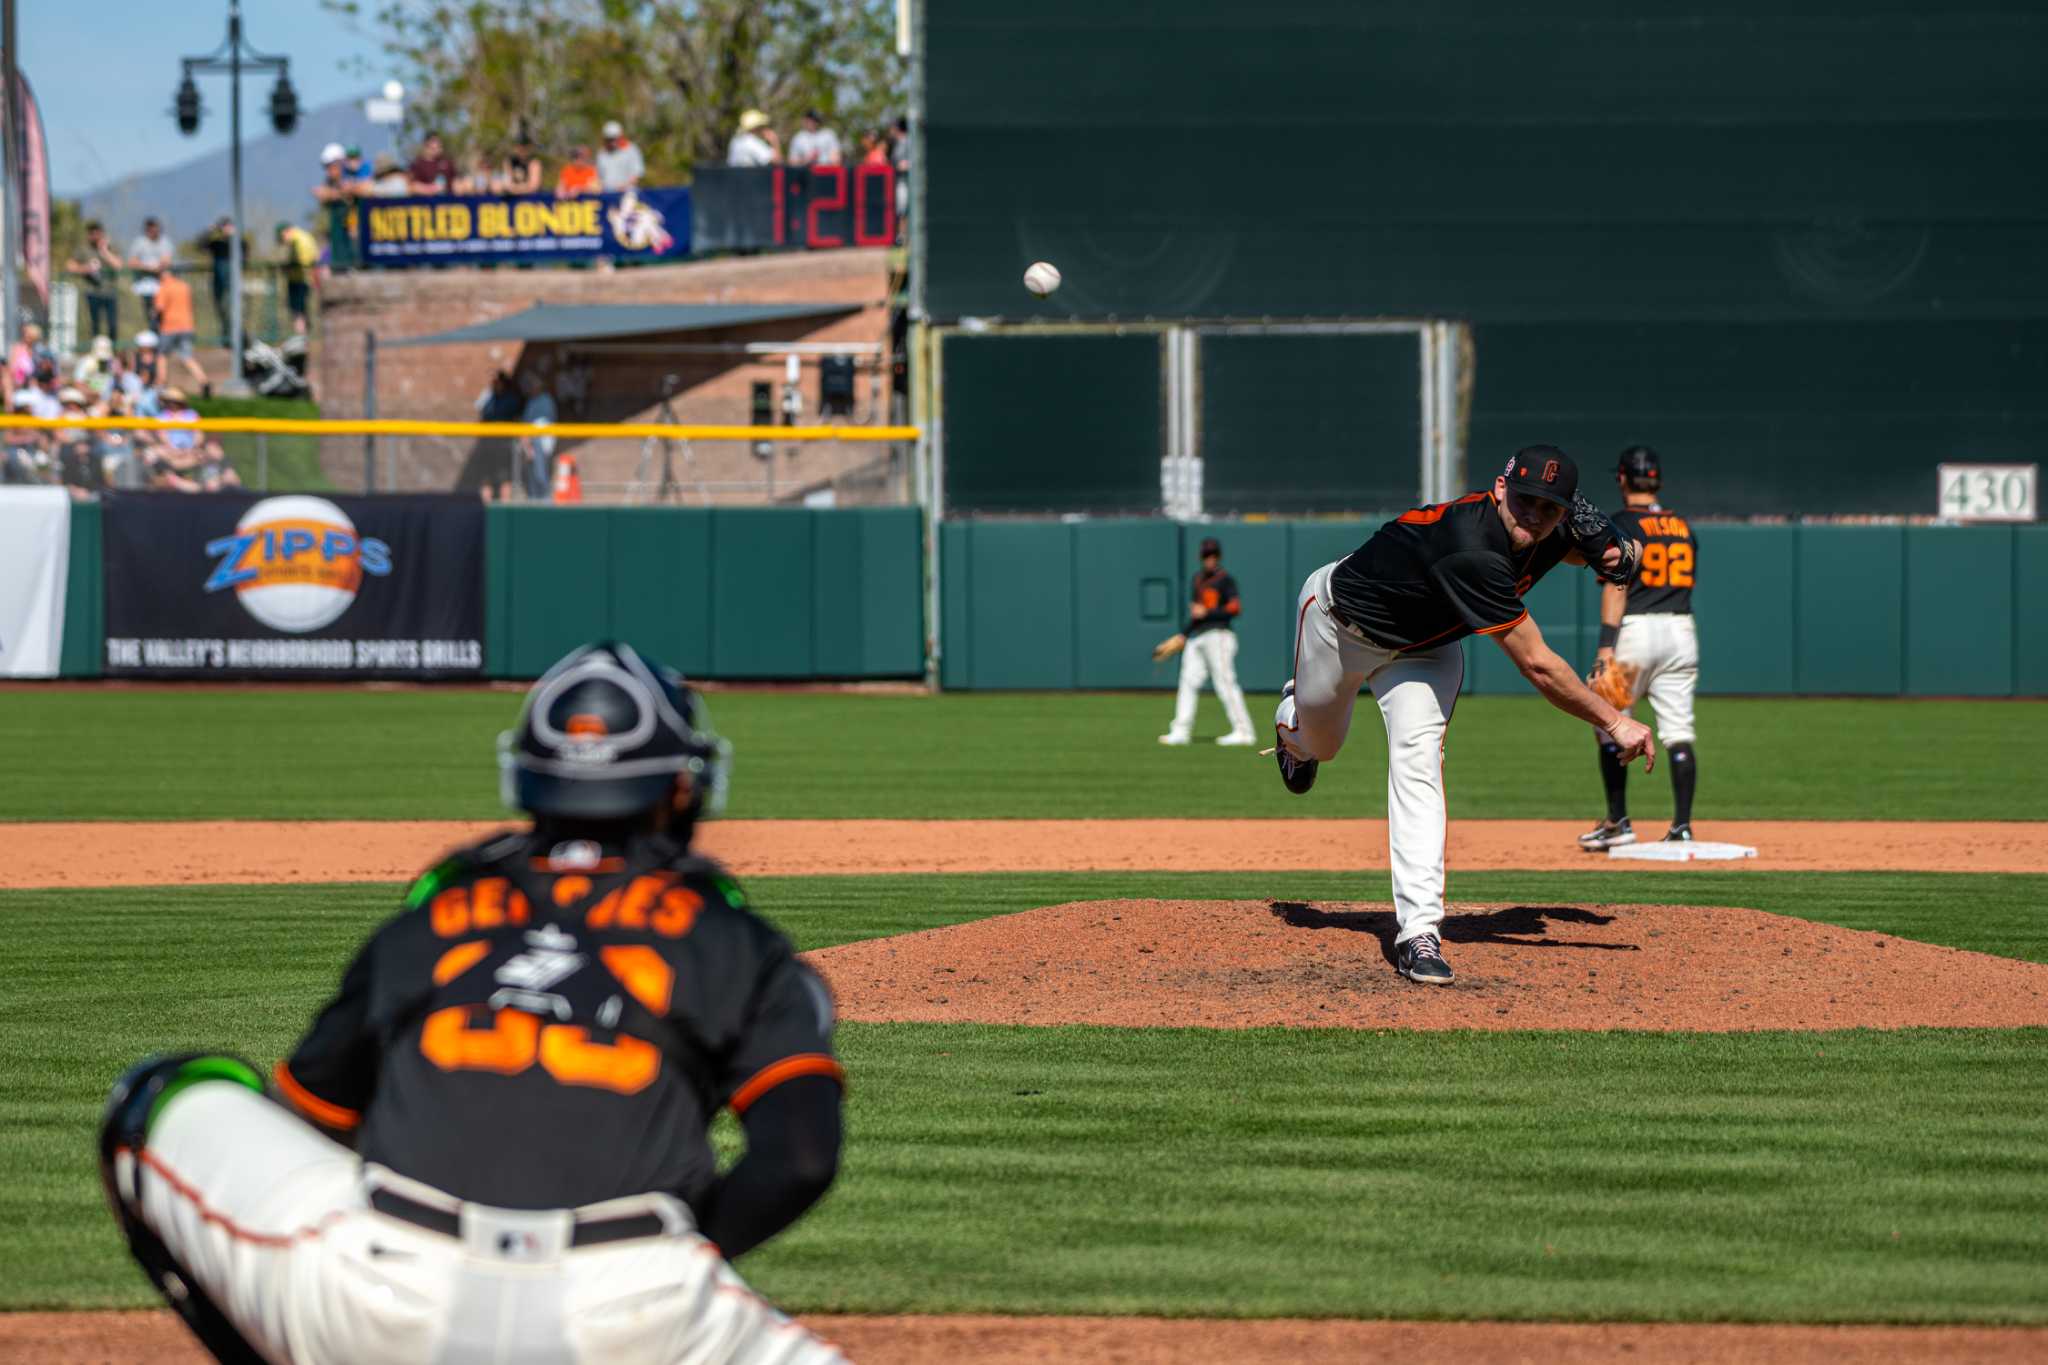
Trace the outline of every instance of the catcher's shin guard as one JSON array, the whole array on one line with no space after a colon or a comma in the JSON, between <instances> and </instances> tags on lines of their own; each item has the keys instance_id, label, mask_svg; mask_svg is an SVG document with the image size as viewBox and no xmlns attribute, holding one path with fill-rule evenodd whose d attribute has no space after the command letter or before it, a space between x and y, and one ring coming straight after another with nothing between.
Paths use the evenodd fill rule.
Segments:
<instances>
[{"instance_id":1,"label":"catcher's shin guard","mask_svg":"<svg viewBox=\"0 0 2048 1365\"><path fill-rule=\"evenodd\" d=\"M229 1081L263 1092L262 1078L250 1064L233 1057L203 1053L150 1058L132 1067L115 1082L104 1111L98 1141L99 1169L109 1205L134 1257L152 1283L200 1341L223 1365L267 1365L266 1361L225 1317L140 1216L140 1188L146 1170L138 1155L145 1145L149 1126L161 1106L185 1086L204 1081ZM125 1166L129 1188L123 1189L122 1155L130 1157Z\"/></svg>"}]
</instances>

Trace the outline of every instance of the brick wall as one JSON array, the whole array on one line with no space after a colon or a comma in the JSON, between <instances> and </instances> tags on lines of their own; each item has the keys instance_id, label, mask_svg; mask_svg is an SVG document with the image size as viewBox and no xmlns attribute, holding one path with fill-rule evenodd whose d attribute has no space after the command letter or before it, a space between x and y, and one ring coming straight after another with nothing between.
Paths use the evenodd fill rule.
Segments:
<instances>
[{"instance_id":1,"label":"brick wall","mask_svg":"<svg viewBox=\"0 0 2048 1365\"><path fill-rule=\"evenodd\" d=\"M776 356L654 354L652 348L675 343L855 341L888 344L888 250L878 248L733 258L622 270L378 270L334 276L323 292L312 378L325 416L363 415L365 336L374 330L379 339L377 408L379 417L472 420L475 399L497 369L540 376L559 392L563 420L652 421L666 376L677 376L676 413L683 423L749 423L753 380L771 381L779 400L785 362ZM386 342L484 323L534 304L811 303L848 305L854 310L836 317L632 339L651 348L646 354L580 354L572 344L515 342L390 349ZM753 502L783 500L887 461L888 446L778 446L766 462L744 446L698 443L676 469L688 502ZM496 478L499 461L471 439L413 438L379 443L399 490L468 487ZM620 496L641 462L640 442L574 443L583 480L593 497ZM363 488L365 441L354 438L324 441L321 465L339 489ZM871 380L863 360L855 421L884 422L888 418L886 376L880 390L880 411L870 411ZM818 390L815 358L808 358L803 369L804 419L813 420ZM890 500L857 474L868 496Z\"/></svg>"}]
</instances>

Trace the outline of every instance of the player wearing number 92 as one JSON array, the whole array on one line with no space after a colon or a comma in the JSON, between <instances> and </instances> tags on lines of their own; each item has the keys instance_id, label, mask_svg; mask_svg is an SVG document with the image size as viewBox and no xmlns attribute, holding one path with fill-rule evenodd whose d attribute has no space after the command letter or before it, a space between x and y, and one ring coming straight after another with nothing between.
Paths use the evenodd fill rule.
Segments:
<instances>
[{"instance_id":1,"label":"player wearing number 92","mask_svg":"<svg viewBox=\"0 0 2048 1365\"><path fill-rule=\"evenodd\" d=\"M1644 545L1641 563L1631 582L1603 588L1599 646L1590 684L1618 709L1626 712L1647 693L1655 715L1657 737L1665 749L1674 792L1674 814L1665 841L1692 841L1691 819L1696 781L1694 702L1698 669L1698 645L1691 600L1698 569L1698 543L1689 521L1658 502L1662 463L1653 449L1637 445L1622 452L1615 475L1626 505L1612 516L1615 524ZM1636 842L1626 807L1626 769L1609 737L1601 734L1598 759L1607 802L1607 817L1578 841L1590 853Z\"/></svg>"},{"instance_id":2,"label":"player wearing number 92","mask_svg":"<svg viewBox=\"0 0 2048 1365\"><path fill-rule=\"evenodd\" d=\"M832 1006L824 987L718 865L688 850L694 826L722 806L729 752L683 680L620 643L578 649L538 680L500 750L506 797L534 822L457 851L424 875L347 969L338 993L270 1082L234 1057L190 1055L145 1061L117 1082L101 1132L101 1168L111 1204L138 1261L220 1360L287 1362L826 1362L843 1358L748 1291L727 1262L792 1224L831 1184L840 1146L841 1071L831 1051ZM746 1155L721 1176L706 1131L719 1108L739 1115Z\"/></svg>"}]
</instances>

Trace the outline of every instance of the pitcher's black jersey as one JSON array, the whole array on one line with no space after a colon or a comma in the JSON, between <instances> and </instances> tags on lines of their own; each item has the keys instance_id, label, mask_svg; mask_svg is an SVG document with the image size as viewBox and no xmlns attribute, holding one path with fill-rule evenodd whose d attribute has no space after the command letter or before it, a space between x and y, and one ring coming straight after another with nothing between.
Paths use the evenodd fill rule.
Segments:
<instances>
[{"instance_id":1,"label":"pitcher's black jersey","mask_svg":"<svg viewBox=\"0 0 2048 1365\"><path fill-rule=\"evenodd\" d=\"M553 840L521 830L460 850L415 883L403 911L376 931L346 972L340 990L275 1077L286 1099L330 1128L359 1128L360 1155L460 1198L511 1208L569 1207L653 1190L695 1202L717 1175L706 1129L719 1107L741 1112L773 1086L801 1075L841 1075L831 1050L832 1006L825 988L778 932L748 909L743 891L723 869L663 835L640 835L618 845Z\"/></svg>"},{"instance_id":2,"label":"pitcher's black jersey","mask_svg":"<svg viewBox=\"0 0 2048 1365\"><path fill-rule=\"evenodd\" d=\"M1625 614L1658 613L1690 614L1698 561L1698 545L1693 530L1685 519L1655 504L1648 508L1622 508L1611 517L1622 533L1643 543L1643 555L1636 575L1629 585Z\"/></svg>"},{"instance_id":3,"label":"pitcher's black jersey","mask_svg":"<svg viewBox=\"0 0 2048 1365\"><path fill-rule=\"evenodd\" d=\"M1492 493L1482 489L1451 502L1414 509L1383 525L1364 545L1336 565L1331 575L1334 614L1379 644L1396 649L1433 648L1475 634L1494 634L1510 629L1528 615L1520 598L1570 550L1570 544L1555 532L1526 550L1515 550Z\"/></svg>"}]
</instances>

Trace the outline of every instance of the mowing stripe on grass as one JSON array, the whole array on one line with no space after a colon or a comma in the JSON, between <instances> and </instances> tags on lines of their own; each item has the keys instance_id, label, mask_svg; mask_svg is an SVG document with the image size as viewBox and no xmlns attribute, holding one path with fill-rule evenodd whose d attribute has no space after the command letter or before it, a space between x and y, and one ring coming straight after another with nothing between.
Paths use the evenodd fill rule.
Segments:
<instances>
[{"instance_id":1,"label":"mowing stripe on grass","mask_svg":"<svg viewBox=\"0 0 2048 1365\"><path fill-rule=\"evenodd\" d=\"M1341 759L1326 766L1310 801L1287 795L1267 762L1247 750L1156 745L1172 703L1164 694L955 694L921 697L732 692L712 697L712 711L737 748L732 815L745 818L1045 818L1381 816L1385 805L1384 732L1361 718ZM172 691L35 689L11 692L0 712L0 750L27 780L0 786L0 819L499 819L492 743L517 714L516 694L478 691ZM2048 706L2006 702L1705 698L1700 704L1700 819L2048 819ZM1461 701L1446 763L1454 818L1598 815L1601 791L1588 732L1533 697L1470 697ZM1653 824L1670 810L1670 783L1638 773L1630 791L1637 817Z\"/></svg>"}]
</instances>

